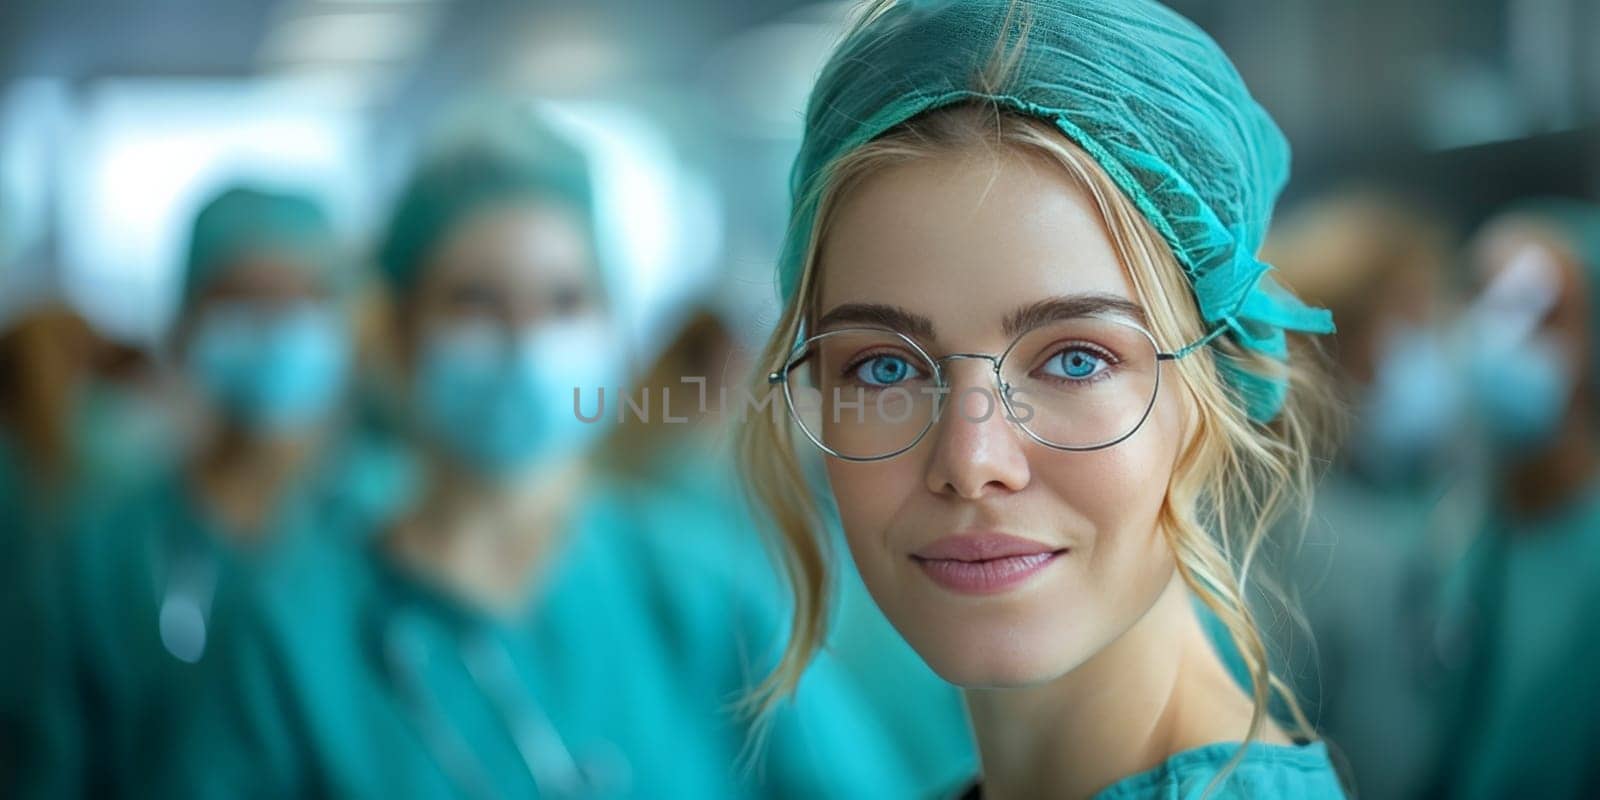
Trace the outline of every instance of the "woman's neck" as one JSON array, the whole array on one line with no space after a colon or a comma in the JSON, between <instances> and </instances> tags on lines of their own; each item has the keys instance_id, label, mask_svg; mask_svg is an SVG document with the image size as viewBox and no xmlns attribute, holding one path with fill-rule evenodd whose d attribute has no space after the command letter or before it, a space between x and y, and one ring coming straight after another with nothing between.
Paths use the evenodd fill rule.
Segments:
<instances>
[{"instance_id":1,"label":"woman's neck","mask_svg":"<svg viewBox=\"0 0 1600 800\"><path fill-rule=\"evenodd\" d=\"M980 750L985 797L1003 800L1022 797L1085 798L1123 778L1158 766L1173 754L1210 743L1244 740L1249 724L1252 702L1234 682L1201 628L1185 584L1176 574L1155 604L1132 628L1085 663L1051 683L1027 688L966 690L965 696ZM1282 743L1290 740L1269 723L1260 734L1263 741Z\"/></svg>"},{"instance_id":2,"label":"woman's neck","mask_svg":"<svg viewBox=\"0 0 1600 800\"><path fill-rule=\"evenodd\" d=\"M390 552L411 568L434 579L469 602L497 613L516 613L524 603L541 566L548 562L574 497L581 485L586 471L576 462L519 478L506 480L477 477L435 458L429 488L415 510L398 524L385 543Z\"/></svg>"},{"instance_id":3,"label":"woman's neck","mask_svg":"<svg viewBox=\"0 0 1600 800\"><path fill-rule=\"evenodd\" d=\"M241 542L256 541L268 534L272 514L277 510L288 487L302 472L316 451L317 435L257 438L236 429L220 429L189 463L188 480L206 512L219 521L222 535Z\"/></svg>"}]
</instances>

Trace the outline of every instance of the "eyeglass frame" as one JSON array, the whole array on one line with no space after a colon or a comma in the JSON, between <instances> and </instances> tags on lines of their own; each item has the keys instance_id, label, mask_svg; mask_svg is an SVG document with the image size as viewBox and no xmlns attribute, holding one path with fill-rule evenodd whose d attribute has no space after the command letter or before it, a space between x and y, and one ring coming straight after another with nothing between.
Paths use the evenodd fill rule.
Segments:
<instances>
[{"instance_id":1,"label":"eyeglass frame","mask_svg":"<svg viewBox=\"0 0 1600 800\"><path fill-rule=\"evenodd\" d=\"M856 463L871 463L896 457L916 447L938 423L939 415L935 414L911 442L903 447L886 454L868 457L846 456L822 443L800 419L800 412L796 409L788 377L814 343L835 335L866 332L891 334L908 344L915 353L933 365L936 385L948 391L951 387L944 370L945 363L954 360L985 360L990 362L992 374L1008 419L1035 442L1055 450L1067 452L1090 452L1110 448L1133 436L1147 420L1159 395L1161 362L1179 360L1213 341L1227 330L1226 324L1218 324L1202 337L1174 351L1161 351L1150 331L1136 322L1104 314L1089 314L1087 318L1102 319L1137 330L1150 342L1158 366L1150 398L1138 421L1125 433L1107 442L1086 446L1064 446L1043 439L1018 419L1011 405L1011 388L1002 377L1001 370L1006 359L1022 340L1043 326L1036 326L1020 332L999 355L959 352L935 358L907 334L888 328L867 326L835 329L810 336L798 343L782 367L767 374L768 385L783 383L785 402L791 418L814 445L833 457Z\"/></svg>"}]
</instances>

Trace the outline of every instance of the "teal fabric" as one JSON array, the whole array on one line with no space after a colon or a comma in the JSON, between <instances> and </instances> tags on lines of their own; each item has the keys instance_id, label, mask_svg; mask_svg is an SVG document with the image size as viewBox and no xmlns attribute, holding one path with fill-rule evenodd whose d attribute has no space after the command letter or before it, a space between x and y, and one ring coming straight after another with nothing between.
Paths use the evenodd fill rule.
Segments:
<instances>
[{"instance_id":1,"label":"teal fabric","mask_svg":"<svg viewBox=\"0 0 1600 800\"><path fill-rule=\"evenodd\" d=\"M1156 768L1121 780L1094 795L1094 800L1172 800L1208 797L1223 800L1263 798L1283 798L1287 800L1334 800L1346 797L1329 759L1325 745L1321 742L1292 746L1254 742L1247 747L1243 759L1217 790L1208 795L1203 794L1213 778L1238 752L1239 743L1218 743L1180 752Z\"/></svg>"},{"instance_id":2,"label":"teal fabric","mask_svg":"<svg viewBox=\"0 0 1600 800\"><path fill-rule=\"evenodd\" d=\"M0 794L11 796L34 790L42 778L35 766L46 732L37 717L35 704L49 666L44 648L54 643L48 637L51 627L42 615L48 607L40 603L39 571L45 566L40 557L41 544L50 533L40 527L39 510L30 498L34 491L19 456L0 430L0 524L0 585L6 588L0 595L0 651L9 655L0 660Z\"/></svg>"},{"instance_id":3,"label":"teal fabric","mask_svg":"<svg viewBox=\"0 0 1600 800\"><path fill-rule=\"evenodd\" d=\"M1239 752L1241 742L1206 745L1177 753L1155 768L1119 780L1094 794L1091 800L1255 800L1259 798L1290 800L1339 800L1346 797L1323 743L1319 742L1291 746L1253 742L1246 747L1243 757L1223 783L1208 794L1207 790L1213 779ZM941 796L958 796L963 800L982 800L982 784L970 784L963 790Z\"/></svg>"},{"instance_id":4,"label":"teal fabric","mask_svg":"<svg viewBox=\"0 0 1600 800\"><path fill-rule=\"evenodd\" d=\"M1290 152L1286 140L1215 43L1190 21L1151 0L1028 0L1014 16L1010 0L928 0L873 4L865 22L848 33L822 71L808 105L803 143L790 177L794 211L779 267L780 292L787 299L795 293L813 231L820 191L835 160L922 113L962 103L983 102L1050 122L1093 157L1168 243L1188 275L1203 319L1243 348L1286 360L1286 330L1325 334L1334 330L1330 313L1306 306L1277 284L1256 255L1289 172ZM1269 421L1280 410L1287 386L1281 376L1256 374L1223 357L1221 370L1252 418ZM1019 29L1027 30L1014 73L999 86L985 86L981 79L1002 44L1015 46Z\"/></svg>"},{"instance_id":5,"label":"teal fabric","mask_svg":"<svg viewBox=\"0 0 1600 800\"><path fill-rule=\"evenodd\" d=\"M69 678L74 628L64 597L61 578L70 540L103 499L113 495L121 474L97 464L77 464L57 481L32 473L19 451L13 450L0 432L0 523L0 610L0 701L0 796L30 798L69 796L82 790L78 744L83 727L75 711L80 696Z\"/></svg>"},{"instance_id":6,"label":"teal fabric","mask_svg":"<svg viewBox=\"0 0 1600 800\"><path fill-rule=\"evenodd\" d=\"M1600 478L1596 478L1566 506L1535 518L1517 518L1501 513L1492 518L1447 590L1450 617L1460 622L1468 652L1464 665L1440 685L1438 700L1443 715L1442 728L1452 732L1438 760L1438 783L1443 795L1471 800L1501 797L1593 797L1600 793L1600 765L1594 758L1600 743L1600 683L1593 677L1600 666L1600 639L1593 635L1600 603Z\"/></svg>"},{"instance_id":7,"label":"teal fabric","mask_svg":"<svg viewBox=\"0 0 1600 800\"><path fill-rule=\"evenodd\" d=\"M55 780L76 784L76 792L112 797L136 794L169 755L172 744L170 724L191 701L199 667L174 656L196 640L178 634L194 628L162 628L162 605L174 590L210 603L200 664L209 659L216 634L232 626L269 565L318 540L349 541L352 531L365 529L397 501L376 502L343 447L287 491L279 507L253 546L236 543L198 504L177 467L106 498L85 490L77 500L86 511L60 544L53 590L66 651L39 716L63 731L48 759Z\"/></svg>"},{"instance_id":8,"label":"teal fabric","mask_svg":"<svg viewBox=\"0 0 1600 800\"><path fill-rule=\"evenodd\" d=\"M414 286L429 255L456 227L476 213L500 206L539 201L563 204L577 211L593 238L593 199L589 167L582 152L528 113L502 125L489 125L449 140L425 158L402 191L379 248L378 261L383 274L392 287L404 293Z\"/></svg>"},{"instance_id":9,"label":"teal fabric","mask_svg":"<svg viewBox=\"0 0 1600 800\"><path fill-rule=\"evenodd\" d=\"M671 539L637 520L627 499L607 490L583 505L556 557L521 611L500 615L480 610L391 558L379 539L361 553L303 553L293 583L280 583L256 605L255 623L222 641L201 685L208 701L184 728L185 753L175 761L177 793L188 797L331 796L357 798L554 796L547 766L542 788L516 746L512 720L547 719L533 739L555 733L565 750L596 774L595 796L712 797L902 796L900 776L881 777L879 766L894 757L888 744L874 737L853 686L826 662L803 683L797 703L776 720L762 758L746 773L737 764L748 731L728 709L759 665L741 658L767 649L766 608L729 585L687 528ZM477 653L490 652L503 673L474 675L468 661Z\"/></svg>"},{"instance_id":10,"label":"teal fabric","mask_svg":"<svg viewBox=\"0 0 1600 800\"><path fill-rule=\"evenodd\" d=\"M242 257L264 254L285 258L328 282L330 290L338 290L348 278L337 256L335 236L326 213L316 200L302 193L274 191L250 186L235 186L220 192L201 208L194 222L182 284L182 306L187 309L199 294Z\"/></svg>"},{"instance_id":11,"label":"teal fabric","mask_svg":"<svg viewBox=\"0 0 1600 800\"><path fill-rule=\"evenodd\" d=\"M73 531L84 506L75 489L82 485L69 477L55 482L33 472L19 449L13 449L0 431L0 523L0 629L0 720L0 796L27 798L71 796L80 784L73 770L77 763L65 759L78 726L74 716L61 712L72 704L73 686L59 678L69 662L71 622L60 599L58 579L64 542Z\"/></svg>"}]
</instances>

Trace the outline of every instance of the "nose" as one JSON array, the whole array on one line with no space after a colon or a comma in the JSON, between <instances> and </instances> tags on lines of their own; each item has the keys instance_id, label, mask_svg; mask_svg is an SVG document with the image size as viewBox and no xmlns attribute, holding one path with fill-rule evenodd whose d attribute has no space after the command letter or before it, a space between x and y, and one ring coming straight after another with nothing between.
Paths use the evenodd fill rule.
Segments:
<instances>
[{"instance_id":1,"label":"nose","mask_svg":"<svg viewBox=\"0 0 1600 800\"><path fill-rule=\"evenodd\" d=\"M932 492L974 501L989 494L1019 491L1030 481L1030 468L1019 429L1008 419L988 362L976 360L972 362L953 362L947 368L950 390L941 417L930 435L934 449L926 468L926 486Z\"/></svg>"}]
</instances>

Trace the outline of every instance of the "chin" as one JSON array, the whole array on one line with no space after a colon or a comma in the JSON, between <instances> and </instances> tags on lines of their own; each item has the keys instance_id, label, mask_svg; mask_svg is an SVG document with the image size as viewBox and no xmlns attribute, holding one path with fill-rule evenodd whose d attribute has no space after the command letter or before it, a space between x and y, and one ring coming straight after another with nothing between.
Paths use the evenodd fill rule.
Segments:
<instances>
[{"instance_id":1,"label":"chin","mask_svg":"<svg viewBox=\"0 0 1600 800\"><path fill-rule=\"evenodd\" d=\"M1007 689L1024 688L1047 684L1059 678L1066 670L1057 669L1037 659L958 659L928 661L930 668L944 680L963 689Z\"/></svg>"},{"instance_id":2,"label":"chin","mask_svg":"<svg viewBox=\"0 0 1600 800\"><path fill-rule=\"evenodd\" d=\"M915 623L897 627L932 670L943 679L962 688L1020 688L1049 683L1076 668L1087 658L1089 648L1077 646L1074 633L1063 628L1059 615L1052 615L1053 625L1022 619L960 619L958 615L936 613Z\"/></svg>"}]
</instances>

